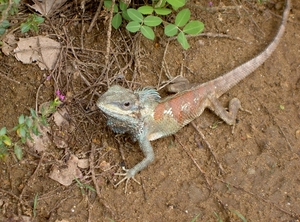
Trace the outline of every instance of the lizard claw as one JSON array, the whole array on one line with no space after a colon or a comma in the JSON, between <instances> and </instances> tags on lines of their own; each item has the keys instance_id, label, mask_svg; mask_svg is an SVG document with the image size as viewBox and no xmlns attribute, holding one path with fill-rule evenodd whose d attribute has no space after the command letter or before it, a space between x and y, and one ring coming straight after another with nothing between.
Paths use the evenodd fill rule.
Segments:
<instances>
[{"instance_id":1,"label":"lizard claw","mask_svg":"<svg viewBox=\"0 0 300 222\"><path fill-rule=\"evenodd\" d=\"M140 185L141 185L140 182L135 179L134 176L129 175L128 171L130 171L124 167L122 167L122 170L126 172L124 173L115 173L115 175L122 176L124 176L124 178L119 181L116 185L113 186L116 187L123 182L126 181L125 186L125 194L127 193L127 189L129 180L132 179L137 183Z\"/></svg>"}]
</instances>

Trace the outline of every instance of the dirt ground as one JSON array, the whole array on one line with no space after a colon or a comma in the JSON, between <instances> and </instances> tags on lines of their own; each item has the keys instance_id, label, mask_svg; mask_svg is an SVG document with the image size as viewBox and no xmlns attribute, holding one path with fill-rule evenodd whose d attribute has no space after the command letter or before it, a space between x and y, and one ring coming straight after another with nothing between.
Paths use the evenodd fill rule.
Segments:
<instances>
[{"instance_id":1,"label":"dirt ground","mask_svg":"<svg viewBox=\"0 0 300 222\"><path fill-rule=\"evenodd\" d=\"M168 78L162 66L163 57L172 76L183 75L191 82L206 82L219 76L254 57L266 47L278 30L284 5L281 0L270 0L262 4L252 1L212 1L212 7L209 11L208 1L201 0L190 6L193 18L202 21L205 25L204 33L212 33L217 35L189 38L191 48L185 51L174 40L167 45L161 28L156 29L157 40L153 42L143 37L112 29L110 57L106 69L107 14L101 14L91 32L86 32L98 7L97 1L87 3L85 11L73 3L40 25L39 35L48 36L60 42L64 47L59 58L59 64L53 71L41 70L34 64L24 65L13 57L0 54L0 92L1 96L0 117L0 127L13 128L22 113L29 116L29 108L54 99L57 88L68 97L59 109L66 108L73 127L69 129L58 129L49 117L50 127L67 135L67 145L60 149L53 143L44 153L35 153L26 146L22 146L24 154L22 161L18 161L11 150L6 158L0 161L0 221L22 221L22 217L31 221L184 221L191 221L197 217L197 221L300 221L300 35L300 1L292 0L292 8L284 37L271 57L251 75L220 98L226 108L233 97L240 98L243 107L253 113L239 112L235 132L210 111L206 111L193 122L205 138L190 124L174 135L152 142L155 154L155 161L135 177L142 185L129 181L128 193L124 194L125 185L114 186L121 178L113 174L121 171L121 166L131 167L144 158L137 143L132 142L128 135L115 135L106 125L106 118L95 105L98 96L107 90L107 84L118 84L134 89L151 85L160 88ZM82 186L74 180L70 186L64 186L48 177L53 166L63 167L72 154L80 158L92 161L88 168L81 169L83 176L79 180ZM18 38L38 35L32 32L23 35L17 30L13 33ZM98 194L82 185L87 185L99 188ZM38 194L34 218L33 212L34 198ZM164 96L168 95L163 87L159 92ZM24 6L23 13L29 12ZM50 132L51 139L56 136ZM45 80L48 75L51 80Z\"/></svg>"}]
</instances>

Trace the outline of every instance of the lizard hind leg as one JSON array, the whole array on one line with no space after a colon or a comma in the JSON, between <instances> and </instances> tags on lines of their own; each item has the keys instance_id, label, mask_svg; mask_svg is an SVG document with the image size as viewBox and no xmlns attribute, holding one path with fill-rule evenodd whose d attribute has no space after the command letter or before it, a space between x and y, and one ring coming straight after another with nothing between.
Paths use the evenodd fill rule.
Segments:
<instances>
[{"instance_id":1,"label":"lizard hind leg","mask_svg":"<svg viewBox=\"0 0 300 222\"><path fill-rule=\"evenodd\" d=\"M222 105L218 99L214 97L210 97L209 99L211 103L211 110L212 110L225 122L229 125L233 126L232 133L234 132L234 129L236 122L238 110L240 110L245 111L250 113L249 111L242 108L240 100L237 98L233 98L229 103L229 110L227 111Z\"/></svg>"}]
</instances>

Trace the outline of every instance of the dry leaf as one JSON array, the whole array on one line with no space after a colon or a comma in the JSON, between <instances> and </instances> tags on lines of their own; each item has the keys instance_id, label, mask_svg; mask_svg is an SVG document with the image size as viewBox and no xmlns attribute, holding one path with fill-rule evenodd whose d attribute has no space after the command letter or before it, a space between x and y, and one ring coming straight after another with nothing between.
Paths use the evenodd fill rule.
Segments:
<instances>
[{"instance_id":1,"label":"dry leaf","mask_svg":"<svg viewBox=\"0 0 300 222\"><path fill-rule=\"evenodd\" d=\"M50 137L49 139L48 132L50 132L51 131L49 127L44 126L40 125L38 125L38 130L41 135L37 136L35 134L31 133L32 140L28 139L27 138L26 143L29 148L33 148L34 151L38 153L39 153L46 150L51 144Z\"/></svg>"},{"instance_id":2,"label":"dry leaf","mask_svg":"<svg viewBox=\"0 0 300 222\"><path fill-rule=\"evenodd\" d=\"M14 49L16 46L17 41L15 40L15 36L12 34L7 34L2 41L2 51L6 56L10 55L10 54Z\"/></svg>"},{"instance_id":3,"label":"dry leaf","mask_svg":"<svg viewBox=\"0 0 300 222\"><path fill-rule=\"evenodd\" d=\"M107 161L102 161L99 166L101 167L99 168L103 171L107 171L107 170L111 169L111 167L110 163L106 162Z\"/></svg>"},{"instance_id":4,"label":"dry leaf","mask_svg":"<svg viewBox=\"0 0 300 222\"><path fill-rule=\"evenodd\" d=\"M89 165L89 159L79 159L78 162L78 167L82 168L83 169L89 168L90 163Z\"/></svg>"},{"instance_id":5,"label":"dry leaf","mask_svg":"<svg viewBox=\"0 0 300 222\"><path fill-rule=\"evenodd\" d=\"M57 60L61 47L60 43L57 42L47 37L42 36L38 36L36 37L25 38L20 38L17 48L14 50L16 59L17 59L25 64L31 64L32 62L36 62L42 70L46 69L51 70L53 69Z\"/></svg>"},{"instance_id":6,"label":"dry leaf","mask_svg":"<svg viewBox=\"0 0 300 222\"><path fill-rule=\"evenodd\" d=\"M54 130L53 135L53 142L56 146L58 148L66 148L70 145L68 143L69 139L69 135L70 136L68 132L66 132L59 130Z\"/></svg>"},{"instance_id":7,"label":"dry leaf","mask_svg":"<svg viewBox=\"0 0 300 222\"><path fill-rule=\"evenodd\" d=\"M58 127L60 127L64 126L69 127L70 124L68 120L67 119L69 115L65 107L64 107L60 109L53 114L53 119L55 123Z\"/></svg>"},{"instance_id":8,"label":"dry leaf","mask_svg":"<svg viewBox=\"0 0 300 222\"><path fill-rule=\"evenodd\" d=\"M30 5L28 6L39 12L41 15L46 16L52 16L50 15L54 13L68 0L42 0L44 1L33 0L33 1L35 4L31 6Z\"/></svg>"},{"instance_id":9,"label":"dry leaf","mask_svg":"<svg viewBox=\"0 0 300 222\"><path fill-rule=\"evenodd\" d=\"M80 178L83 176L77 165L78 165L78 159L75 155L71 155L70 159L67 162L67 166L57 167L59 166L54 165L49 175L50 178L56 181L65 186L67 186L71 185L73 180L76 178Z\"/></svg>"}]
</instances>

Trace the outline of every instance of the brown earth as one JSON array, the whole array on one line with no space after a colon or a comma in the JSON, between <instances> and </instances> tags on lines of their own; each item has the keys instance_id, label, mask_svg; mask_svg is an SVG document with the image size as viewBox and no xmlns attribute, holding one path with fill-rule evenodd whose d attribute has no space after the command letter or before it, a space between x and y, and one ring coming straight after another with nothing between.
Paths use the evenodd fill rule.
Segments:
<instances>
[{"instance_id":1,"label":"brown earth","mask_svg":"<svg viewBox=\"0 0 300 222\"><path fill-rule=\"evenodd\" d=\"M115 189L113 185L120 179L113 172L120 172L123 163L128 169L144 158L137 144L132 142L128 136L116 136L107 128L103 114L95 107L96 91L102 94L107 88L107 81L134 88L151 85L159 87L167 78L165 72L161 73L165 44L161 28L156 30L157 36L161 35L161 41L152 42L143 37L113 30L112 35L109 68L104 69L105 60L107 24L104 13L90 33L86 32L95 13L98 3L90 2L86 5L85 14L76 4L64 9L40 26L39 34L49 36L66 46L62 51L59 64L53 72L42 71L35 65L24 65L13 57L0 54L0 92L1 96L0 117L0 127L12 128L21 114L29 115L29 109L35 107L38 87L38 104L55 99L55 89L59 89L68 96L64 106L76 128L63 133L68 133L68 146L62 149L52 145L42 154L36 154L23 144L23 161L18 161L11 150L6 158L0 161L0 221L23 221L18 217L29 216L32 221L191 221L198 215L197 221L242 221L242 216L248 221L299 221L300 217L300 31L300 1L294 0L285 34L278 48L266 62L250 76L220 98L226 107L229 100L235 97L240 99L244 108L252 113L240 112L234 134L231 133L231 127L223 123L209 110L193 122L205 137L205 141L190 124L176 134L153 142L156 158L154 162L135 177L142 185L129 181L128 194L124 194L124 183ZM212 1L214 7L229 6L225 9L204 10L209 2L201 1L191 6L193 17L205 23L205 33L226 34L233 39L219 35L214 37L197 37L189 39L191 48L185 52L175 41L171 41L166 52L165 61L173 78L181 73L191 82L205 82L217 77L252 58L264 49L276 33L281 20L283 4L273 0L260 4L255 1L241 1L235 5L233 1L226 0L218 5L219 1ZM94 168L83 169L81 183L96 187L92 179L92 171L100 191L101 199L88 188L80 188L75 181L67 188L48 177L52 167L68 160L72 153L79 158L94 158ZM14 33L17 38L38 35L34 33L21 34L17 29ZM35 219L33 217L33 200L37 193L38 197ZM55 130L55 125L50 117L50 126ZM88 87L83 77L93 86ZM112 167L104 172L103 166ZM52 79L44 81L49 74ZM165 96L165 90L160 93ZM13 132L11 136L17 139ZM239 3L242 7L237 9Z\"/></svg>"}]
</instances>

